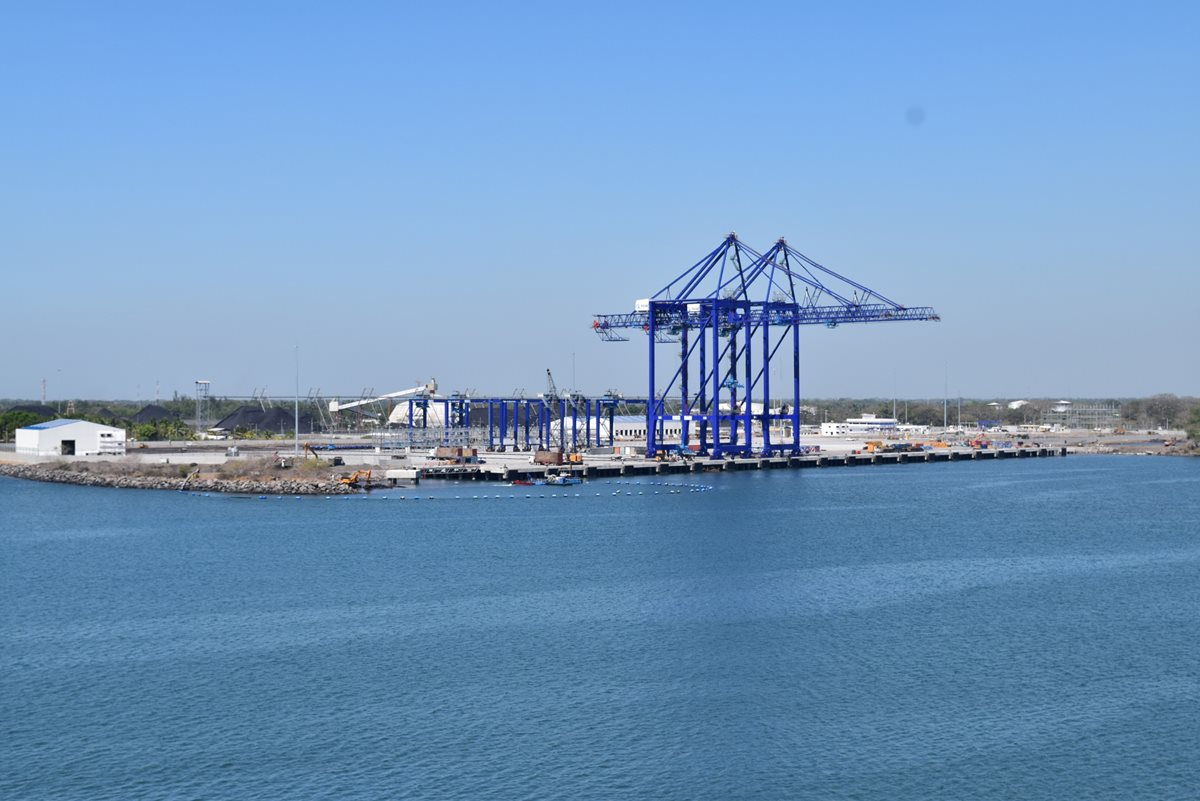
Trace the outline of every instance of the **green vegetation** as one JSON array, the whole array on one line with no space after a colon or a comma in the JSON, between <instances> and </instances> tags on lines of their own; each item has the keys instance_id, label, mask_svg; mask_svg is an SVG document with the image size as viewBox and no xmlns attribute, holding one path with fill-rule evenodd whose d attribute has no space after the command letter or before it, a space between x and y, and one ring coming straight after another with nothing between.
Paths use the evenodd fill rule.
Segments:
<instances>
[{"instance_id":1,"label":"green vegetation","mask_svg":"<svg viewBox=\"0 0 1200 801\"><path fill-rule=\"evenodd\" d=\"M294 468L297 474L302 476L309 477L325 478L329 476L332 469L331 463L319 458L303 459L294 463Z\"/></svg>"},{"instance_id":2,"label":"green vegetation","mask_svg":"<svg viewBox=\"0 0 1200 801\"><path fill-rule=\"evenodd\" d=\"M141 441L155 441L188 440L193 439L193 433L183 421L176 419L172 419L132 425L126 422L125 426L134 439Z\"/></svg>"},{"instance_id":3,"label":"green vegetation","mask_svg":"<svg viewBox=\"0 0 1200 801\"><path fill-rule=\"evenodd\" d=\"M1155 427L1174 428L1181 422L1186 405L1183 400L1172 394L1159 394L1146 399L1143 403L1144 414L1150 425Z\"/></svg>"},{"instance_id":4,"label":"green vegetation","mask_svg":"<svg viewBox=\"0 0 1200 801\"><path fill-rule=\"evenodd\" d=\"M1190 414L1185 423L1185 428L1188 438L1194 442L1200 443L1200 404L1196 404L1191 410Z\"/></svg>"},{"instance_id":5,"label":"green vegetation","mask_svg":"<svg viewBox=\"0 0 1200 801\"><path fill-rule=\"evenodd\" d=\"M232 438L239 440L269 440L280 438L290 439L294 436L291 431L281 434L277 432L265 431L238 426L232 431Z\"/></svg>"},{"instance_id":6,"label":"green vegetation","mask_svg":"<svg viewBox=\"0 0 1200 801\"><path fill-rule=\"evenodd\" d=\"M133 423L132 419L143 406L139 405L96 401L72 401L58 414L47 416L25 411L7 411L0 414L0 441L11 441L15 436L16 429L48 421L60 417L69 417L124 429L129 437L140 441L171 440L187 440L193 438L193 433L187 424L179 418L140 424ZM0 406L9 405L9 402L3 402Z\"/></svg>"},{"instance_id":7,"label":"green vegetation","mask_svg":"<svg viewBox=\"0 0 1200 801\"><path fill-rule=\"evenodd\" d=\"M8 411L0 415L0 440L7 441L13 438L16 429L44 422L49 419L30 412L18 411Z\"/></svg>"},{"instance_id":8,"label":"green vegetation","mask_svg":"<svg viewBox=\"0 0 1200 801\"><path fill-rule=\"evenodd\" d=\"M193 440L189 423L195 415L195 400L185 395L158 401L174 418L153 423L134 424L131 419L147 404L142 401L102 401L92 400L56 401L50 404L59 411L49 418L25 412L0 412L0 440L12 441L16 429L60 416L81 419L124 428L130 437L139 441ZM1008 409L1009 399L954 398L949 399L944 408L942 398L897 400L894 407L895 415L902 423L936 427L941 426L944 418L953 427L960 419L964 427L974 427L979 420L994 420L1009 426L1039 423L1059 398L1031 398L1019 409ZM1119 405L1121 418L1115 424L1126 429L1189 428L1194 439L1195 422L1191 422L1200 399L1163 393L1142 398L1072 398L1076 404ZM893 400L889 398L809 398L801 400L801 422L805 425L817 425L824 421L839 421L869 413L884 417L893 416ZM210 425L245 405L247 400L212 397L208 403L208 418ZM260 431L240 428L230 433L232 439L292 440L291 431ZM643 407L618 407L615 414L640 416L645 414ZM681 405L678 398L669 398L664 405L668 413L678 414ZM0 409L37 401L0 399ZM774 403L790 408L790 398L777 397Z\"/></svg>"}]
</instances>

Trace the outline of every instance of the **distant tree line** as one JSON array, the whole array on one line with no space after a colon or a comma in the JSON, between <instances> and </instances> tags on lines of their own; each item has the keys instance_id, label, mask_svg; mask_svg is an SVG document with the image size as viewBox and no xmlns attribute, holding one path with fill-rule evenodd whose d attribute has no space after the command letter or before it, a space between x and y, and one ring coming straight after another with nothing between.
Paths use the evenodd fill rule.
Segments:
<instances>
[{"instance_id":1,"label":"distant tree line","mask_svg":"<svg viewBox=\"0 0 1200 801\"><path fill-rule=\"evenodd\" d=\"M1129 428L1180 428L1200 406L1200 399L1181 397L1171 394L1159 394L1148 398L1130 399L1107 398L1099 399L1074 399L1075 404L1118 405L1120 412L1120 425ZM996 401L950 398L945 403L946 420L953 426L960 417L964 425L973 425L982 420L993 420L1005 425L1038 424L1044 413L1054 406L1058 399L1034 399L1015 409L1008 408L1007 402L997 406L988 405ZM801 405L816 409L815 419L810 412L802 416L802 422L838 421L868 413L889 417L894 413L892 400L840 399L803 400ZM943 400L896 401L895 412L900 421L915 425L941 426L943 419Z\"/></svg>"},{"instance_id":2,"label":"distant tree line","mask_svg":"<svg viewBox=\"0 0 1200 801\"><path fill-rule=\"evenodd\" d=\"M996 401L952 398L944 403L942 399L896 400L894 408L896 417L903 423L926 426L942 426L944 412L951 426L961 420L964 426L973 426L982 420L995 421L1005 425L1036 424L1057 399L1034 399L1016 409L988 404ZM195 401L183 396L158 403L172 415L171 419L135 424L132 420L145 404L74 400L72 417L125 429L130 437L145 441L190 439L193 435L189 422L195 417ZM1122 399L1075 399L1075 403L1120 404L1120 425L1128 428L1184 428L1192 440L1200 440L1200 399L1166 394L1159 394L1146 398ZM801 400L801 424L818 424L824 421L839 421L869 413L884 417L893 416L893 401L889 399L826 398ZM12 441L16 429L53 419L30 412L9 410L0 414L0 440ZM208 403L209 424L214 423L244 405L244 400L212 397ZM239 430L233 433L235 437L271 438L279 433ZM666 405L667 413L678 413L679 400L669 399ZM644 408L617 409L617 414L644 414ZM29 402L9 401L2 405L15 405ZM786 414L788 401L780 401Z\"/></svg>"},{"instance_id":3,"label":"distant tree line","mask_svg":"<svg viewBox=\"0 0 1200 801\"><path fill-rule=\"evenodd\" d=\"M1172 394L1159 394L1148 398L1128 400L1122 406L1122 416L1140 426L1153 427L1175 428L1182 424L1197 404L1197 399L1184 399Z\"/></svg>"},{"instance_id":4,"label":"distant tree line","mask_svg":"<svg viewBox=\"0 0 1200 801\"><path fill-rule=\"evenodd\" d=\"M186 440L194 437L193 425L196 411L195 400L180 396L155 403L170 414L172 418L136 424L133 419L147 404L143 402L77 400L50 404L57 412L52 415L41 415L32 412L11 410L0 413L0 441L14 440L16 429L63 417L88 421L124 429L129 437L142 441ZM207 407L210 426L245 404L244 400L224 398L210 398ZM35 405L31 400L0 400L0 408L17 405ZM271 438L268 431L256 438Z\"/></svg>"},{"instance_id":5,"label":"distant tree line","mask_svg":"<svg viewBox=\"0 0 1200 801\"><path fill-rule=\"evenodd\" d=\"M73 418L124 429L128 436L141 440L192 439L193 433L184 421L177 419L162 420L148 423L134 423L127 418L76 413ZM14 439L16 430L52 420L56 416L48 416L20 410L15 411L11 410L0 414L0 440L7 441Z\"/></svg>"},{"instance_id":6,"label":"distant tree line","mask_svg":"<svg viewBox=\"0 0 1200 801\"><path fill-rule=\"evenodd\" d=\"M0 439L7 441L14 438L16 429L44 422L49 419L30 412L9 410L0 415Z\"/></svg>"}]
</instances>

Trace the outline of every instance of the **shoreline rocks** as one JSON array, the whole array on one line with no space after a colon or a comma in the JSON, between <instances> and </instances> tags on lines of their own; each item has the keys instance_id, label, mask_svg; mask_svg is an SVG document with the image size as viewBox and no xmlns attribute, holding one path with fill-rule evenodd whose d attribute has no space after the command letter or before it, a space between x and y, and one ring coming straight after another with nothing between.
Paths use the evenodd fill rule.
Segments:
<instances>
[{"instance_id":1,"label":"shoreline rocks","mask_svg":"<svg viewBox=\"0 0 1200 801\"><path fill-rule=\"evenodd\" d=\"M357 492L353 487L329 480L306 480L274 479L270 480L193 478L107 474L99 471L78 471L57 469L35 464L0 464L0 476L51 483L60 483L87 486L129 489L184 490L191 492L214 492L234 494L275 495L334 495L353 494Z\"/></svg>"}]
</instances>

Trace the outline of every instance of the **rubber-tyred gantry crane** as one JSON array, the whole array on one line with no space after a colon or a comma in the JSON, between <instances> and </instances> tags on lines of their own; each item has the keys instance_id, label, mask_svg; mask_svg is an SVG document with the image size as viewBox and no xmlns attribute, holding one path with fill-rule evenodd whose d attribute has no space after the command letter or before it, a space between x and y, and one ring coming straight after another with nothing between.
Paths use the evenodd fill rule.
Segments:
<instances>
[{"instance_id":1,"label":"rubber-tyred gantry crane","mask_svg":"<svg viewBox=\"0 0 1200 801\"><path fill-rule=\"evenodd\" d=\"M694 425L702 456L754 456L753 423L758 420L763 437L759 454L800 453L799 326L929 320L940 319L931 307L905 307L797 252L781 237L766 253L758 253L731 233L711 252L648 299L638 300L632 313L596 316L592 328L605 341L625 341L630 331L643 331L648 339L647 454L653 456L662 446L667 422L679 431L682 446L690 445ZM788 341L782 357L791 356L791 405L771 409L770 365ZM656 345L677 342L679 365L665 387L656 383ZM771 427L774 422L790 422L790 443L771 443Z\"/></svg>"}]
</instances>

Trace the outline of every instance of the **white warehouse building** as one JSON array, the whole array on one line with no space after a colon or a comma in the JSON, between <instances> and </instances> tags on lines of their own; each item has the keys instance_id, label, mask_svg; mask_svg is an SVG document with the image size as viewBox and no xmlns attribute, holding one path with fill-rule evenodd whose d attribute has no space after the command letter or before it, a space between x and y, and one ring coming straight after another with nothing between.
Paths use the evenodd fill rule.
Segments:
<instances>
[{"instance_id":1,"label":"white warehouse building","mask_svg":"<svg viewBox=\"0 0 1200 801\"><path fill-rule=\"evenodd\" d=\"M15 433L15 453L42 456L103 455L124 455L126 451L126 433L123 429L75 419L60 419L17 429Z\"/></svg>"},{"instance_id":2,"label":"white warehouse building","mask_svg":"<svg viewBox=\"0 0 1200 801\"><path fill-rule=\"evenodd\" d=\"M873 414L864 414L858 418L848 418L844 423L828 422L822 423L820 431L822 436L843 436L864 433L883 433L896 431L899 427L898 419L892 418L878 417Z\"/></svg>"}]
</instances>

